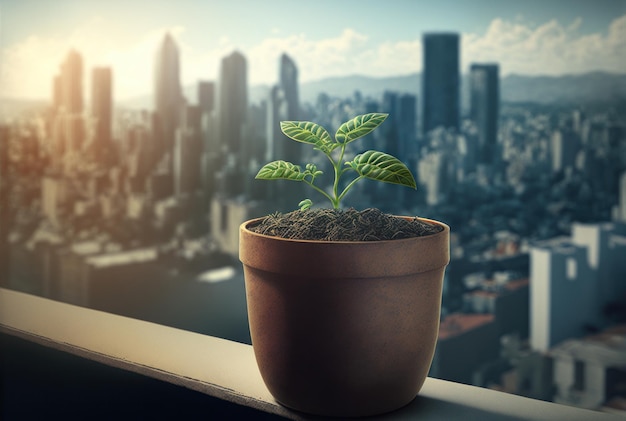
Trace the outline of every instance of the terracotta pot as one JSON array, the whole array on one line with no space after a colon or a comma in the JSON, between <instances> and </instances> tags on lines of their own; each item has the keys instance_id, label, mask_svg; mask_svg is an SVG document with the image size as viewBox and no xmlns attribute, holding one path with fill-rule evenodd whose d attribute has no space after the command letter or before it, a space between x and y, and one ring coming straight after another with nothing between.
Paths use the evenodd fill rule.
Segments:
<instances>
[{"instance_id":1,"label":"terracotta pot","mask_svg":"<svg viewBox=\"0 0 626 421\"><path fill-rule=\"evenodd\" d=\"M246 222L240 226L240 259L243 263L250 330L255 355L262 377L270 392L278 402L293 409L322 416L364 416L384 413L406 405L415 398L423 384L431 364L438 333L444 270L449 261L449 226L429 219L424 221L443 226L444 230L434 235L400 240L363 242L335 242L291 240L254 233L246 228L258 223L258 219Z\"/></svg>"}]
</instances>

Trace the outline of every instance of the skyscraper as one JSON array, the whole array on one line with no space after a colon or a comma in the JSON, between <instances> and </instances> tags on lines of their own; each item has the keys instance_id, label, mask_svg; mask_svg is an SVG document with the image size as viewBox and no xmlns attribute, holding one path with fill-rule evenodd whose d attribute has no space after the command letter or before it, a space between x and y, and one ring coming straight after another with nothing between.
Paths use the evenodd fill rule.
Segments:
<instances>
[{"instance_id":1,"label":"skyscraper","mask_svg":"<svg viewBox=\"0 0 626 421\"><path fill-rule=\"evenodd\" d=\"M493 163L494 153L497 143L499 108L499 68L498 64L472 64L470 70L470 115L477 128L478 136L477 155L479 163L485 164L489 164Z\"/></svg>"},{"instance_id":2,"label":"skyscraper","mask_svg":"<svg viewBox=\"0 0 626 421\"><path fill-rule=\"evenodd\" d=\"M298 79L298 71L295 63L287 54L282 54L280 58L280 86L283 90L287 106L287 120L299 120L299 102Z\"/></svg>"},{"instance_id":3,"label":"skyscraper","mask_svg":"<svg viewBox=\"0 0 626 421\"><path fill-rule=\"evenodd\" d=\"M436 127L454 128L458 130L459 126L459 35L455 33L428 33L423 35L423 44L422 105L422 131L424 135Z\"/></svg>"},{"instance_id":4,"label":"skyscraper","mask_svg":"<svg viewBox=\"0 0 626 421\"><path fill-rule=\"evenodd\" d=\"M298 71L294 61L287 54L282 54L279 61L279 83L271 88L268 98L266 110L266 137L265 160L268 161L280 159L300 165L303 145L290 139L281 132L280 122L285 120L294 121L299 120L299 108ZM301 190L297 183L286 182L266 187L268 196L275 203L278 209L285 210L292 210L297 203Z\"/></svg>"},{"instance_id":5,"label":"skyscraper","mask_svg":"<svg viewBox=\"0 0 626 421\"><path fill-rule=\"evenodd\" d=\"M112 115L113 111L112 98L112 73L111 68L105 67L98 67L93 69L92 74L91 114L95 126L94 135L94 142L96 158L101 162L105 162L112 137Z\"/></svg>"},{"instance_id":6,"label":"skyscraper","mask_svg":"<svg viewBox=\"0 0 626 421\"><path fill-rule=\"evenodd\" d=\"M280 120L287 120L287 109L284 92L279 85L274 85L268 92L266 111L266 144L264 161L270 161L280 159L288 161L292 158L284 156L280 157L283 152L281 149L283 145L291 140L283 135L280 129Z\"/></svg>"},{"instance_id":7,"label":"skyscraper","mask_svg":"<svg viewBox=\"0 0 626 421\"><path fill-rule=\"evenodd\" d=\"M198 104L202 113L210 113L214 110L215 106L215 83L210 81L200 81L198 84Z\"/></svg>"},{"instance_id":8,"label":"skyscraper","mask_svg":"<svg viewBox=\"0 0 626 421\"><path fill-rule=\"evenodd\" d=\"M159 151L160 154L167 152L171 153L174 141L174 136L178 123L183 99L180 82L179 59L179 54L178 49L171 35L167 33L156 56L155 71L155 110L160 120L163 134L164 151Z\"/></svg>"},{"instance_id":9,"label":"skyscraper","mask_svg":"<svg viewBox=\"0 0 626 421\"><path fill-rule=\"evenodd\" d=\"M237 155L241 152L242 134L242 128L245 123L248 103L247 86L247 65L245 57L239 52L235 51L223 59L221 63L219 88L218 93L218 124L219 142L223 151L233 153Z\"/></svg>"},{"instance_id":10,"label":"skyscraper","mask_svg":"<svg viewBox=\"0 0 626 421\"><path fill-rule=\"evenodd\" d=\"M66 153L75 153L82 147L85 135L83 112L83 63L81 55L75 50L70 50L60 67L60 74L54 80L53 102L57 113L54 123L53 150L53 166L59 167Z\"/></svg>"},{"instance_id":11,"label":"skyscraper","mask_svg":"<svg viewBox=\"0 0 626 421\"><path fill-rule=\"evenodd\" d=\"M71 50L64 61L61 66L60 85L61 107L66 113L75 114L81 114L83 110L83 64L81 55L76 50Z\"/></svg>"},{"instance_id":12,"label":"skyscraper","mask_svg":"<svg viewBox=\"0 0 626 421\"><path fill-rule=\"evenodd\" d=\"M247 85L247 65L245 57L239 51L235 51L228 56L222 59L220 73L217 107L217 134L216 145L218 150L216 158L221 168L221 181L218 188L220 194L231 197L244 193L245 180L248 175L249 166L248 159L248 152L243 141L243 134L247 119L248 100Z\"/></svg>"},{"instance_id":13,"label":"skyscraper","mask_svg":"<svg viewBox=\"0 0 626 421\"><path fill-rule=\"evenodd\" d=\"M296 163L300 160L302 152L302 144L291 140L281 133L279 125L281 120L295 121L299 120L299 108L298 71L294 61L284 53L280 58L280 65L279 84L278 89L282 92L276 92L273 106L278 108L281 111L275 110L275 120L273 123L273 128L278 135L268 141L278 142L273 147L276 155L270 159L282 159Z\"/></svg>"},{"instance_id":14,"label":"skyscraper","mask_svg":"<svg viewBox=\"0 0 626 421\"><path fill-rule=\"evenodd\" d=\"M173 158L174 174L174 193L178 197L191 193L200 188L201 184L201 166L203 149L202 147L201 120L202 111L199 106L186 106L182 114L181 123L176 133Z\"/></svg>"}]
</instances>

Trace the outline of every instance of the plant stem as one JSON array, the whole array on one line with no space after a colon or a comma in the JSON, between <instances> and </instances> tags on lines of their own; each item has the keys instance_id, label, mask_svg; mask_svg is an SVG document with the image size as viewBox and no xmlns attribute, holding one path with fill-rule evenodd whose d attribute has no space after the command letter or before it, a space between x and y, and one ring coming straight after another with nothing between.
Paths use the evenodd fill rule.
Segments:
<instances>
[{"instance_id":1,"label":"plant stem","mask_svg":"<svg viewBox=\"0 0 626 421\"><path fill-rule=\"evenodd\" d=\"M330 200L333 205L334 205L335 201L334 200L330 195L320 188L316 186L307 180L305 178L303 181L314 189L319 192L329 200Z\"/></svg>"},{"instance_id":2,"label":"plant stem","mask_svg":"<svg viewBox=\"0 0 626 421\"><path fill-rule=\"evenodd\" d=\"M350 182L344 189L338 198L338 201L342 200L343 198L356 182L365 177L361 176L359 176Z\"/></svg>"},{"instance_id":3,"label":"plant stem","mask_svg":"<svg viewBox=\"0 0 626 421\"><path fill-rule=\"evenodd\" d=\"M345 152L346 145L344 143L341 147L341 152L338 161L331 160L333 163L335 178L333 188L333 195L334 199L330 200L333 205L334 209L338 209L340 202L341 198L338 192L340 179L343 173L342 163Z\"/></svg>"}]
</instances>

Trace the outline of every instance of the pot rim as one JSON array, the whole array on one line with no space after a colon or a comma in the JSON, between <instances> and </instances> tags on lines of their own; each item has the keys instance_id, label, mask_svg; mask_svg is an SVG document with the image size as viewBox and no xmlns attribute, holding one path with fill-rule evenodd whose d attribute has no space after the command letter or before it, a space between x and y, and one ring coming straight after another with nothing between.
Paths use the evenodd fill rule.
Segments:
<instances>
[{"instance_id":1,"label":"pot rim","mask_svg":"<svg viewBox=\"0 0 626 421\"><path fill-rule=\"evenodd\" d=\"M368 278L386 276L400 276L429 271L445 267L450 261L449 238L450 229L446 224L424 218L418 219L443 226L443 230L435 234L391 240L365 241L340 241L288 239L252 232L247 227L263 218L255 218L240 225L239 258L246 268L301 277L348 278Z\"/></svg>"},{"instance_id":2,"label":"pot rim","mask_svg":"<svg viewBox=\"0 0 626 421\"><path fill-rule=\"evenodd\" d=\"M442 226L443 230L433 234L398 239L382 240L360 241L336 240L317 240L297 239L287 238L258 233L253 231L248 228L261 222L265 217L254 218L244 221L240 226L240 232L244 232L248 235L266 239L296 243L315 244L354 244L352 245L364 244L397 243L405 241L419 241L419 239L433 239L439 236L444 236L449 235L450 227L446 224L440 221L416 216L390 215L394 217L410 220L416 219L434 225Z\"/></svg>"}]
</instances>

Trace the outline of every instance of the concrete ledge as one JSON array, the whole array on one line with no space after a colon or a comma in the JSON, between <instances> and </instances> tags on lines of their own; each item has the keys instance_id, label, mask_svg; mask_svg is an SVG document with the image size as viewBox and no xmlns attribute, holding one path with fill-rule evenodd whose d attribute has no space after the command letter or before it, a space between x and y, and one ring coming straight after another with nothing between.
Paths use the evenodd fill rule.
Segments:
<instances>
[{"instance_id":1,"label":"concrete ledge","mask_svg":"<svg viewBox=\"0 0 626 421\"><path fill-rule=\"evenodd\" d=\"M314 418L290 410L276 403L267 390L258 371L251 346L221 339L58 302L22 293L0 288L0 331L111 366L124 369L204 393L224 400L288 418L306 420ZM428 378L419 396L408 406L377 419L403 419L438 420L442 419L521 420L624 420L618 416L545 402L485 389L436 379Z\"/></svg>"}]
</instances>

